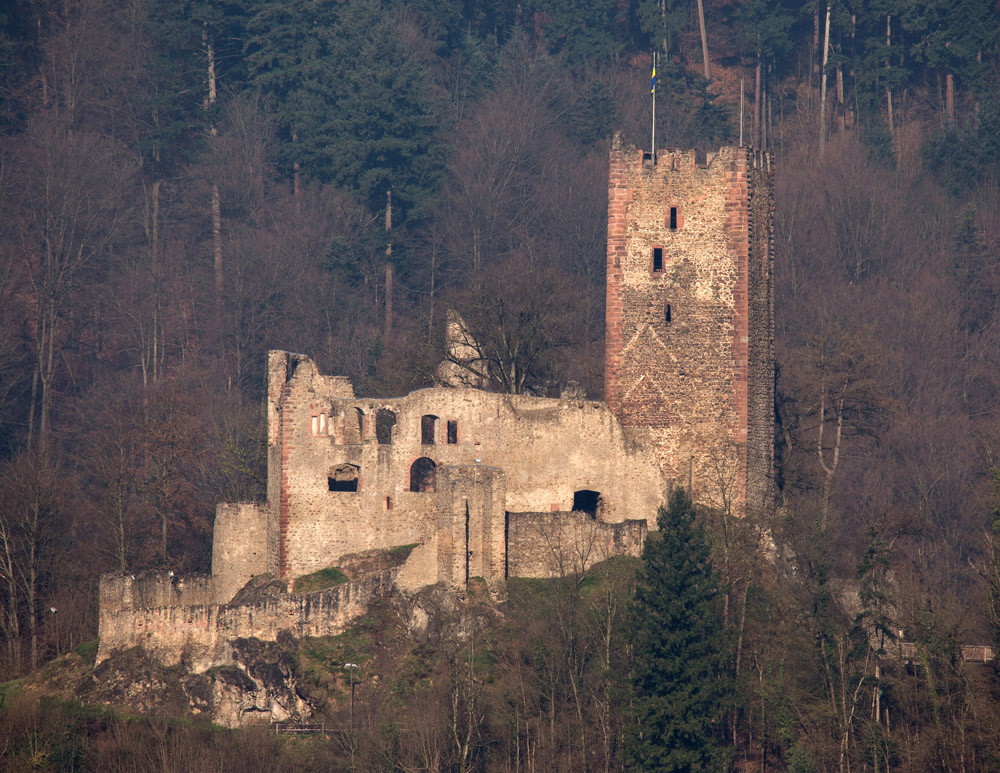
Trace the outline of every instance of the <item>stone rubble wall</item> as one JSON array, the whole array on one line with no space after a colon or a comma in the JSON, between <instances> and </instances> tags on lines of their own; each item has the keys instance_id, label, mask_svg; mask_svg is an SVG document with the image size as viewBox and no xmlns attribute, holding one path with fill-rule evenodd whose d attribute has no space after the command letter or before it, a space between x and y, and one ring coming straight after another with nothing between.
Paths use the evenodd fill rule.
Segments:
<instances>
[{"instance_id":1,"label":"stone rubble wall","mask_svg":"<svg viewBox=\"0 0 1000 773\"><path fill-rule=\"evenodd\" d=\"M345 583L326 590L305 594L289 594L273 596L256 603L241 605L202 603L193 605L139 604L133 606L104 604L104 598L120 598L123 602L129 597L120 592L130 584L129 578L118 575L106 575L101 578L100 644L97 659L98 665L115 650L140 646L156 659L167 666L185 663L191 671L202 672L217 665L230 665L232 661L231 641L237 638L253 638L275 642L279 632L286 631L296 637L330 636L340 634L368 610L373 602L390 595L399 567L368 575L355 582ZM143 594L142 599L155 601L160 599Z\"/></svg>"},{"instance_id":2,"label":"stone rubble wall","mask_svg":"<svg viewBox=\"0 0 1000 773\"><path fill-rule=\"evenodd\" d=\"M171 576L169 572L144 572L137 575L108 574L101 577L99 591L101 613L122 610L129 610L144 607L152 608L169 606L182 607L198 606L213 603L213 598L211 578L206 575Z\"/></svg>"},{"instance_id":3,"label":"stone rubble wall","mask_svg":"<svg viewBox=\"0 0 1000 773\"><path fill-rule=\"evenodd\" d=\"M508 574L512 577L543 578L564 576L584 571L599 562L614 556L625 555L640 556L648 528L646 520L629 520L618 523L608 523L596 520L588 514L580 511L558 512L511 512L507 514L508 546Z\"/></svg>"},{"instance_id":4,"label":"stone rubble wall","mask_svg":"<svg viewBox=\"0 0 1000 773\"><path fill-rule=\"evenodd\" d=\"M253 577L267 572L267 508L266 504L246 503L220 503L217 507L213 533L212 577L212 603L227 604L239 590Z\"/></svg>"}]
</instances>

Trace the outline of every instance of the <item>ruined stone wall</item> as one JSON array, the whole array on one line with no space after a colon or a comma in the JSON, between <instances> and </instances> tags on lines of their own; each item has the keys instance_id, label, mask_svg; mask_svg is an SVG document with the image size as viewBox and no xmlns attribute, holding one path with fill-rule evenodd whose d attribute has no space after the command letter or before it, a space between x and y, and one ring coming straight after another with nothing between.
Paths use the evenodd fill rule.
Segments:
<instances>
[{"instance_id":1,"label":"ruined stone wall","mask_svg":"<svg viewBox=\"0 0 1000 773\"><path fill-rule=\"evenodd\" d=\"M217 507L213 533L212 582L212 602L217 603L227 603L254 576L267 571L267 509L264 505L253 503L242 503L236 504L220 503Z\"/></svg>"},{"instance_id":2,"label":"ruined stone wall","mask_svg":"<svg viewBox=\"0 0 1000 773\"><path fill-rule=\"evenodd\" d=\"M440 468L438 484L437 533L439 580L452 585L466 584L473 577L483 578L492 589L500 588L505 580L505 510L506 492L504 472L496 468L474 465L470 466L447 466Z\"/></svg>"},{"instance_id":3,"label":"ruined stone wall","mask_svg":"<svg viewBox=\"0 0 1000 773\"><path fill-rule=\"evenodd\" d=\"M646 520L629 520L619 523L608 523L596 520L587 513L576 511L563 512L511 512L507 514L508 553L508 576L539 578L565 576L583 571L595 564L616 555L640 556L648 526Z\"/></svg>"},{"instance_id":4,"label":"ruined stone wall","mask_svg":"<svg viewBox=\"0 0 1000 773\"><path fill-rule=\"evenodd\" d=\"M775 374L774 351L773 226L774 207L773 184L770 156L756 154L748 174L750 251L749 258L749 361L746 512L761 515L770 512L773 506L774 414L774 392Z\"/></svg>"},{"instance_id":5,"label":"ruined stone wall","mask_svg":"<svg viewBox=\"0 0 1000 773\"><path fill-rule=\"evenodd\" d=\"M573 506L574 492L587 489L601 492L605 504L601 518L612 522L631 517L653 517L663 498L665 489L656 464L626 437L606 404L590 401L513 397L468 389L424 388L404 397L378 400L349 398L306 357L272 352L271 419L277 426L269 430L272 468L269 472L268 566L278 568L281 577L292 578L334 564L341 555L411 543L436 544L441 533L438 518L442 507L454 517L455 503L442 500L438 491L411 491L411 467L418 458L430 459L438 467L498 468L505 474L503 510L567 510ZM495 575L499 549L495 519L474 526L489 543L473 554L487 562L474 571ZM346 470L357 470L357 491L330 491L329 478ZM379 438L377 414L384 409L396 415L390 437ZM424 416L434 417L432 437L425 437ZM464 565L441 571L464 575ZM295 360L294 373L286 364ZM448 422L455 423L449 438Z\"/></svg>"},{"instance_id":6,"label":"ruined stone wall","mask_svg":"<svg viewBox=\"0 0 1000 773\"><path fill-rule=\"evenodd\" d=\"M108 574L101 577L99 589L100 608L102 615L105 610L112 611L142 607L156 607L167 606L186 607L208 604L213 601L211 579L205 575L174 576L167 572L144 572L137 575Z\"/></svg>"},{"instance_id":7,"label":"ruined stone wall","mask_svg":"<svg viewBox=\"0 0 1000 773\"><path fill-rule=\"evenodd\" d=\"M107 575L101 578L100 644L97 659L98 664L108 657L113 650L141 646L162 663L172 665L185 661L193 671L204 671L211 667L232 663L230 640L253 637L273 642L281 630L298 637L337 635L347 629L353 621L365 614L373 602L389 595L399 569L393 568L316 593L273 596L257 603L242 605L226 605L203 603L193 605L157 604L158 597L142 595L142 600L155 602L151 604L124 605L122 591L130 586L127 577ZM106 597L111 601L118 599L118 605L104 603Z\"/></svg>"},{"instance_id":8,"label":"ruined stone wall","mask_svg":"<svg viewBox=\"0 0 1000 773\"><path fill-rule=\"evenodd\" d=\"M755 255L759 262L750 271L750 244L770 239L770 218L758 217L751 222L749 203L757 186L770 191L767 170L757 171L749 149L725 147L699 165L694 151L660 150L655 164L644 160L642 152L616 137L610 159L605 389L607 402L624 427L651 442L664 475L674 483L691 487L696 498L718 504L724 492L742 508L747 498L747 446L753 396L756 448L762 425L761 407L773 385L766 372L771 349L770 274L769 253ZM760 468L764 453L758 453L754 464Z\"/></svg>"}]
</instances>

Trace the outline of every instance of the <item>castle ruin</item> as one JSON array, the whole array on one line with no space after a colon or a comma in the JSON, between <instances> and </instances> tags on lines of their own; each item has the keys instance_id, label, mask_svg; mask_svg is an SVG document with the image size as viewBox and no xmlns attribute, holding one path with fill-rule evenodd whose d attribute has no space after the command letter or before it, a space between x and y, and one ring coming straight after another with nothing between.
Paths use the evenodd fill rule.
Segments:
<instances>
[{"instance_id":1,"label":"castle ruin","mask_svg":"<svg viewBox=\"0 0 1000 773\"><path fill-rule=\"evenodd\" d=\"M267 363L267 501L217 506L211 577L176 578L171 574L101 577L100 662L114 650L140 644L167 664L186 660L195 671L231 661L229 642L238 635L273 640L281 630L298 636L339 634L375 600L396 588L413 591L439 582L460 589L476 577L500 594L508 577L542 577L575 572L615 554L636 555L672 485L690 487L696 499L738 515L766 512L770 505L773 444L772 186L768 157L745 148L725 147L702 158L692 150L645 153L615 137L609 169L605 402L497 394L474 388L432 387L390 400L357 397L347 378L323 375L308 356L272 350ZM241 588L266 575L287 583L325 568L353 564L394 549L402 557L322 592L243 598Z\"/></svg>"}]
</instances>

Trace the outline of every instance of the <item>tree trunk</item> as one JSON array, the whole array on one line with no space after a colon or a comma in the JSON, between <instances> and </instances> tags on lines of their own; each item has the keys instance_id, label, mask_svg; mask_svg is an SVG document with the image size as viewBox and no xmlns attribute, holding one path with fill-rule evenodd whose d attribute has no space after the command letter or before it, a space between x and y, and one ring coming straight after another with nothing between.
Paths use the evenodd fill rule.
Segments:
<instances>
[{"instance_id":1,"label":"tree trunk","mask_svg":"<svg viewBox=\"0 0 1000 773\"><path fill-rule=\"evenodd\" d=\"M830 23L831 8L829 3L826 8L824 40L821 76L820 110L819 119L819 151L822 156L825 149L826 137L826 99L827 69L829 49Z\"/></svg>"},{"instance_id":2,"label":"tree trunk","mask_svg":"<svg viewBox=\"0 0 1000 773\"><path fill-rule=\"evenodd\" d=\"M820 25L819 0L817 0L813 9L813 32L810 56L811 73L814 78L818 73L820 30Z\"/></svg>"},{"instance_id":3,"label":"tree trunk","mask_svg":"<svg viewBox=\"0 0 1000 773\"><path fill-rule=\"evenodd\" d=\"M392 245L391 240L387 242L386 253L385 278L385 311L384 334L387 342L392 334L393 320L393 269L391 261L392 251ZM385 229L388 236L392 228L391 189L387 194L387 202L385 220Z\"/></svg>"},{"instance_id":4,"label":"tree trunk","mask_svg":"<svg viewBox=\"0 0 1000 773\"><path fill-rule=\"evenodd\" d=\"M945 97L946 119L947 124L954 125L955 121L954 88L954 75L950 72L945 75Z\"/></svg>"},{"instance_id":5,"label":"tree trunk","mask_svg":"<svg viewBox=\"0 0 1000 773\"><path fill-rule=\"evenodd\" d=\"M755 97L753 118L751 134L751 145L756 148L760 148L761 101L762 73L761 54L758 50L757 59L757 63L755 73Z\"/></svg>"},{"instance_id":6,"label":"tree trunk","mask_svg":"<svg viewBox=\"0 0 1000 773\"><path fill-rule=\"evenodd\" d=\"M221 201L219 189L217 183L213 182L211 196L213 249L216 304L221 322L221 312L224 296L224 275L223 252L221 221Z\"/></svg>"},{"instance_id":7,"label":"tree trunk","mask_svg":"<svg viewBox=\"0 0 1000 773\"><path fill-rule=\"evenodd\" d=\"M761 77L761 112L760 129L761 133L760 150L766 152L768 147L768 127L767 114L768 92L768 80L766 71L762 70Z\"/></svg>"},{"instance_id":8,"label":"tree trunk","mask_svg":"<svg viewBox=\"0 0 1000 773\"><path fill-rule=\"evenodd\" d=\"M892 91L888 84L888 77L890 69L890 58L889 51L891 47L891 14L887 14L886 21L886 41L887 57L885 61L885 65L887 77L886 96L887 121L890 134L894 132L894 122L892 96Z\"/></svg>"},{"instance_id":9,"label":"tree trunk","mask_svg":"<svg viewBox=\"0 0 1000 773\"><path fill-rule=\"evenodd\" d=\"M846 132L846 109L844 97L844 83L842 67L838 64L836 70L836 90L837 104L838 124L840 133Z\"/></svg>"},{"instance_id":10,"label":"tree trunk","mask_svg":"<svg viewBox=\"0 0 1000 773\"><path fill-rule=\"evenodd\" d=\"M707 35L703 3L703 0L697 0L697 8L700 30L701 41L703 61L703 73L706 80L711 80L711 75L710 64L707 40Z\"/></svg>"}]
</instances>

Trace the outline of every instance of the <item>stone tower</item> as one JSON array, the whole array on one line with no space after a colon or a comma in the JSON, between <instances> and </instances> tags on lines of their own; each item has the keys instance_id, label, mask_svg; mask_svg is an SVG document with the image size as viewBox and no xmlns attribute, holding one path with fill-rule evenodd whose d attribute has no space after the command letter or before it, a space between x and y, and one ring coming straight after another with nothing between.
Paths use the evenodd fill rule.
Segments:
<instances>
[{"instance_id":1,"label":"stone tower","mask_svg":"<svg viewBox=\"0 0 1000 773\"><path fill-rule=\"evenodd\" d=\"M616 137L610 150L605 379L606 401L626 430L652 447L667 481L692 488L696 499L730 506L735 515L765 511L771 503L773 452L773 395L774 389L772 251L773 194L769 158L747 148L726 147L701 159L694 150L662 150L654 158Z\"/></svg>"}]
</instances>

